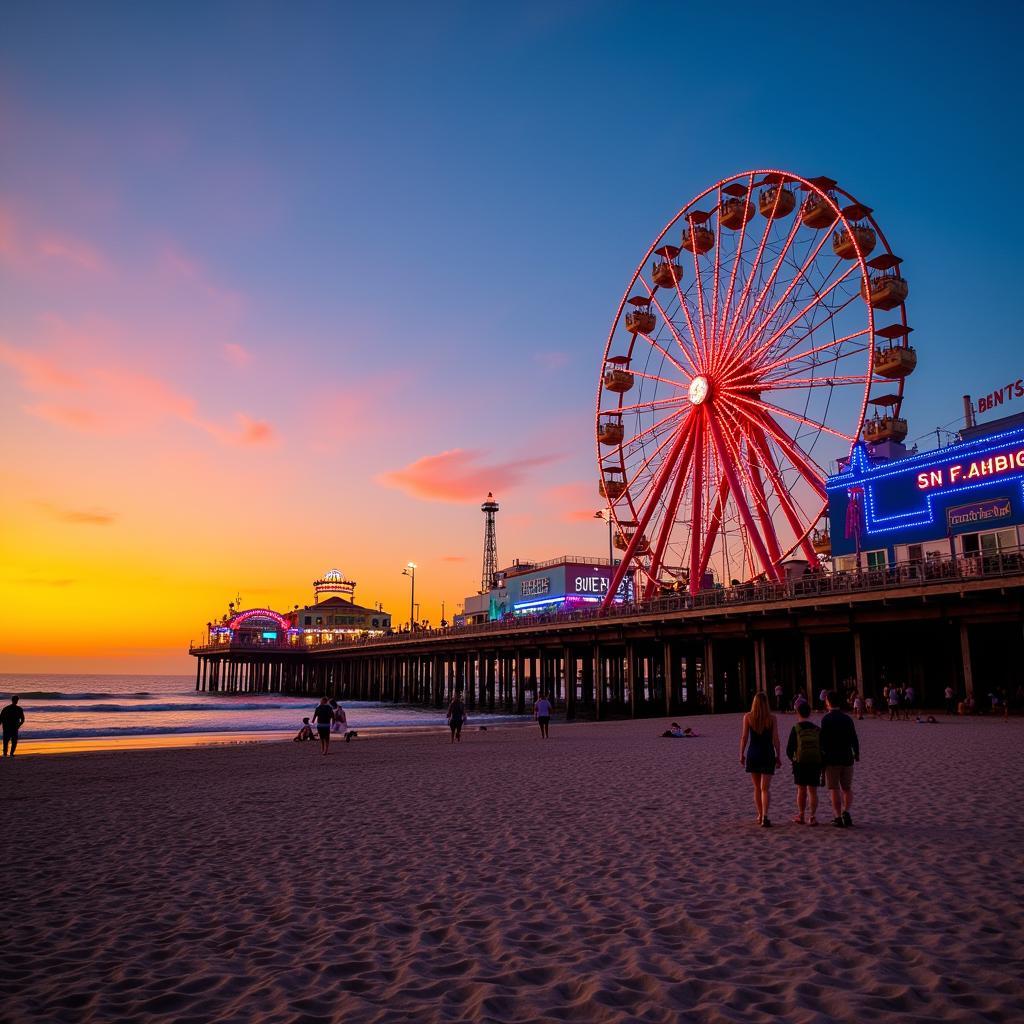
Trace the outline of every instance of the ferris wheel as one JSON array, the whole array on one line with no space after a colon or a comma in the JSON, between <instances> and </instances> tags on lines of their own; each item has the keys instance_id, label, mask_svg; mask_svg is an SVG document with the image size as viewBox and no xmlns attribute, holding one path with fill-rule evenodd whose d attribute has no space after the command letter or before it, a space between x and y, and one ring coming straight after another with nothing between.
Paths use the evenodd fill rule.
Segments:
<instances>
[{"instance_id":1,"label":"ferris wheel","mask_svg":"<svg viewBox=\"0 0 1024 1024\"><path fill-rule=\"evenodd\" d=\"M615 545L624 553L605 603L611 601L624 574L633 568L638 600L672 589L695 593L712 584L783 578L786 559L803 557L814 570L829 541L814 529L827 511L825 484L829 463L847 456L855 440L900 448L909 428L901 413L906 379L917 365L905 308L909 284L871 210L828 177L806 178L781 170L752 170L721 180L697 196L670 221L645 252L618 306L602 358L596 417L599 487L615 521Z\"/></svg>"}]
</instances>

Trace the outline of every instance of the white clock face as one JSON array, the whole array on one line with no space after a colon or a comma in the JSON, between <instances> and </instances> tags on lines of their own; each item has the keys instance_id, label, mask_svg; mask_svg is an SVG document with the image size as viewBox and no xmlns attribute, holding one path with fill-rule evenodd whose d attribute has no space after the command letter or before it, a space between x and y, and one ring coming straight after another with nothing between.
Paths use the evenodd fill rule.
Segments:
<instances>
[{"instance_id":1,"label":"white clock face","mask_svg":"<svg viewBox=\"0 0 1024 1024\"><path fill-rule=\"evenodd\" d=\"M709 383L706 377L702 376L696 376L691 382L688 392L690 401L695 405L699 405L707 398L709 390Z\"/></svg>"}]
</instances>

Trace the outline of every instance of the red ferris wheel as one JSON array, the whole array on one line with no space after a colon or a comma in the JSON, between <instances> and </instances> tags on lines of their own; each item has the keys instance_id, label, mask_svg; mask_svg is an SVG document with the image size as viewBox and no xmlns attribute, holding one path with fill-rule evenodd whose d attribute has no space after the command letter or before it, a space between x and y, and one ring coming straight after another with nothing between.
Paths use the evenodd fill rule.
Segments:
<instances>
[{"instance_id":1,"label":"red ferris wheel","mask_svg":"<svg viewBox=\"0 0 1024 1024\"><path fill-rule=\"evenodd\" d=\"M670 221L644 254L620 302L604 350L597 400L596 430L601 493L615 518L615 544L624 554L606 604L629 567L635 570L636 597L643 600L669 589L695 593L712 583L782 578L787 558L805 558L814 569L819 565L813 532L827 510L825 483L829 462L846 456L857 438L875 445L901 445L908 431L901 413L905 381L917 363L906 315L907 281L871 210L827 177L806 178L781 170L752 170L721 180L697 196Z\"/></svg>"}]
</instances>

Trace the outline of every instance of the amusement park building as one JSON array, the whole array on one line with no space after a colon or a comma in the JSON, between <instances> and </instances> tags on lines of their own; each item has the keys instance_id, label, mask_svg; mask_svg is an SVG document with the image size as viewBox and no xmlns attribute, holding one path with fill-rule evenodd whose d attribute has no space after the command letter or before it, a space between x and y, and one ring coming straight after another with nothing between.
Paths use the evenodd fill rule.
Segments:
<instances>
[{"instance_id":1,"label":"amusement park building","mask_svg":"<svg viewBox=\"0 0 1024 1024\"><path fill-rule=\"evenodd\" d=\"M831 553L835 570L864 569L882 569L898 564L938 566L952 558L1018 557L1024 534L1024 416L1019 415L963 429L957 444L900 458L882 458L876 448L858 442L840 472L828 479Z\"/></svg>"},{"instance_id":2,"label":"amusement park building","mask_svg":"<svg viewBox=\"0 0 1024 1024\"><path fill-rule=\"evenodd\" d=\"M233 605L221 621L208 624L210 642L223 644L238 643L249 645L275 645L286 642L297 646L381 634L391 629L391 615L380 608L367 608L354 602L355 582L344 578L340 571L332 569L314 583L315 600L313 604L282 613L266 608L236 610Z\"/></svg>"},{"instance_id":3,"label":"amusement park building","mask_svg":"<svg viewBox=\"0 0 1024 1024\"><path fill-rule=\"evenodd\" d=\"M607 558L566 555L540 563L517 562L495 574L496 586L485 592L469 596L464 600L464 613L456 618L456 624L471 624L496 620L510 615L517 616L556 611L566 611L599 604L607 593L616 568ZM619 586L616 603L633 600L633 578L630 572Z\"/></svg>"}]
</instances>

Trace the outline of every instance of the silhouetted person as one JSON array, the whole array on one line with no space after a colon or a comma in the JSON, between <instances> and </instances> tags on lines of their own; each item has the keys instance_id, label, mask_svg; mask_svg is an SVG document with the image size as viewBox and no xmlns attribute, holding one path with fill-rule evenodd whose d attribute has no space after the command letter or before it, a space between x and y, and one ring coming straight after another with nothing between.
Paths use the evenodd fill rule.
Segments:
<instances>
[{"instance_id":1,"label":"silhouetted person","mask_svg":"<svg viewBox=\"0 0 1024 1024\"><path fill-rule=\"evenodd\" d=\"M0 711L0 728L2 728L2 741L3 757L8 756L8 749L12 757L14 757L18 742L18 732L25 719L24 710L18 706L19 697L15 695L11 697L11 703Z\"/></svg>"},{"instance_id":2,"label":"silhouetted person","mask_svg":"<svg viewBox=\"0 0 1024 1024\"><path fill-rule=\"evenodd\" d=\"M853 765L860 760L859 742L853 720L841 710L839 694L831 690L827 695L826 702L828 710L821 723L820 742L825 778L835 816L832 823L836 827L852 827L850 808L852 804Z\"/></svg>"},{"instance_id":3,"label":"silhouetted person","mask_svg":"<svg viewBox=\"0 0 1024 1024\"><path fill-rule=\"evenodd\" d=\"M461 689L459 689L450 703L447 712L447 718L451 733L451 743L461 742L461 733L463 725L468 717Z\"/></svg>"},{"instance_id":4,"label":"silhouetted person","mask_svg":"<svg viewBox=\"0 0 1024 1024\"><path fill-rule=\"evenodd\" d=\"M541 733L543 738L547 739L552 708L548 694L542 694L535 704L535 717L539 724Z\"/></svg>"},{"instance_id":5,"label":"silhouetted person","mask_svg":"<svg viewBox=\"0 0 1024 1024\"><path fill-rule=\"evenodd\" d=\"M316 724L317 735L320 743L321 753L325 756L329 751L331 726L334 716L334 710L330 705L326 696L321 698L320 704L313 710L312 717Z\"/></svg>"}]
</instances>

